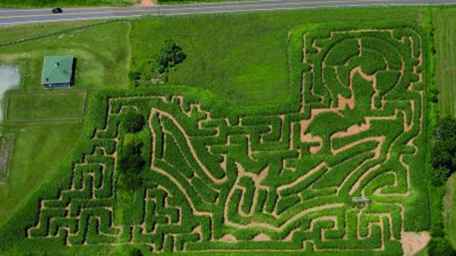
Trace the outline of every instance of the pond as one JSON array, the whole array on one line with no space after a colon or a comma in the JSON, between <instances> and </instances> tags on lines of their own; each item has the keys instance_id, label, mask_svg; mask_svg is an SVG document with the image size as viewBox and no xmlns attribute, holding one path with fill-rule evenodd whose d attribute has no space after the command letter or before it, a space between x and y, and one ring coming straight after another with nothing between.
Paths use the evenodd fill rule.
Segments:
<instances>
[{"instance_id":1,"label":"pond","mask_svg":"<svg viewBox=\"0 0 456 256\"><path fill-rule=\"evenodd\" d=\"M4 106L3 102L2 102L4 94L7 90L14 88L18 86L20 82L20 73L18 67L14 65L0 65L0 108ZM0 109L0 121L3 119L3 110L4 109Z\"/></svg>"}]
</instances>

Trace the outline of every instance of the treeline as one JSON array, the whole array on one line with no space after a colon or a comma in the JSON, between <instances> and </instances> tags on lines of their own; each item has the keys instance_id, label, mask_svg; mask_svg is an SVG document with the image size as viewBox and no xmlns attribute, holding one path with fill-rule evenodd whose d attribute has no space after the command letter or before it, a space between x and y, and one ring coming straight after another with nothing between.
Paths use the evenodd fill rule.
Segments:
<instances>
[{"instance_id":1,"label":"treeline","mask_svg":"<svg viewBox=\"0 0 456 256\"><path fill-rule=\"evenodd\" d=\"M456 119L452 118L445 118L440 120L438 126L435 128L433 136L432 155L432 165L433 169L431 173L431 196L435 198L433 205L432 213L433 223L431 233L432 239L429 245L428 250L430 256L452 256L456 255L456 250L453 249L445 234L442 214L443 210L443 197L445 193L445 186L448 179L456 170Z\"/></svg>"}]
</instances>

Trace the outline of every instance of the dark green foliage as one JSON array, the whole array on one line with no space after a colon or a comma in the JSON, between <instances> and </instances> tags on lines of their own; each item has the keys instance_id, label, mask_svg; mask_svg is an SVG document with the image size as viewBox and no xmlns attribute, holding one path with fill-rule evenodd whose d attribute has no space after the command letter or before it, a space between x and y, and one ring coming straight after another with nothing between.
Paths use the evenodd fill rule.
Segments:
<instances>
[{"instance_id":1,"label":"dark green foliage","mask_svg":"<svg viewBox=\"0 0 456 256\"><path fill-rule=\"evenodd\" d=\"M153 57L150 56L142 61L138 67L134 70L129 72L129 80L136 86L143 84L162 84L168 81L168 73L173 70L175 70L176 66L184 61L187 57L182 48L175 42L171 40L166 40L159 53L157 56Z\"/></svg>"},{"instance_id":2,"label":"dark green foliage","mask_svg":"<svg viewBox=\"0 0 456 256\"><path fill-rule=\"evenodd\" d=\"M131 133L136 133L142 130L145 124L145 119L143 115L139 113L131 111L128 111L125 115L122 121L123 121L123 125L126 130Z\"/></svg>"},{"instance_id":3,"label":"dark green foliage","mask_svg":"<svg viewBox=\"0 0 456 256\"><path fill-rule=\"evenodd\" d=\"M171 40L167 40L164 44L157 59L158 67L158 72L161 73L169 72L172 69L177 65L181 63L185 60L187 56L186 55L181 47L177 45L177 43Z\"/></svg>"},{"instance_id":4,"label":"dark green foliage","mask_svg":"<svg viewBox=\"0 0 456 256\"><path fill-rule=\"evenodd\" d=\"M134 83L134 84L136 87L139 83L141 79L142 74L140 72L136 71L130 71L128 75L130 81Z\"/></svg>"},{"instance_id":5,"label":"dark green foliage","mask_svg":"<svg viewBox=\"0 0 456 256\"><path fill-rule=\"evenodd\" d=\"M456 169L456 120L448 117L443 119L439 122L438 126L435 130L434 135L434 141L432 151L432 164L434 168L445 168L449 170L451 175Z\"/></svg>"},{"instance_id":6,"label":"dark green foliage","mask_svg":"<svg viewBox=\"0 0 456 256\"><path fill-rule=\"evenodd\" d=\"M130 256L142 256L144 255L141 251L140 249L135 248L130 252Z\"/></svg>"},{"instance_id":7,"label":"dark green foliage","mask_svg":"<svg viewBox=\"0 0 456 256\"><path fill-rule=\"evenodd\" d=\"M439 92L439 90L434 88L435 89L431 89L430 92L430 98L431 102L436 103L438 103L439 99L440 90Z\"/></svg>"},{"instance_id":8,"label":"dark green foliage","mask_svg":"<svg viewBox=\"0 0 456 256\"><path fill-rule=\"evenodd\" d=\"M451 175L449 170L445 168L438 168L440 169L436 169L432 170L432 174L431 181L432 185L436 186L440 186L446 183L446 182Z\"/></svg>"},{"instance_id":9,"label":"dark green foliage","mask_svg":"<svg viewBox=\"0 0 456 256\"><path fill-rule=\"evenodd\" d=\"M454 250L450 244L447 239L439 237L435 238L433 237L428 246L428 252L429 256L454 256L456 255L456 251Z\"/></svg>"},{"instance_id":10,"label":"dark green foliage","mask_svg":"<svg viewBox=\"0 0 456 256\"><path fill-rule=\"evenodd\" d=\"M143 185L143 179L144 167L146 162L141 155L142 151L143 143L130 142L124 146L122 152L119 162L119 167L121 171L121 181L128 190L135 190Z\"/></svg>"}]
</instances>

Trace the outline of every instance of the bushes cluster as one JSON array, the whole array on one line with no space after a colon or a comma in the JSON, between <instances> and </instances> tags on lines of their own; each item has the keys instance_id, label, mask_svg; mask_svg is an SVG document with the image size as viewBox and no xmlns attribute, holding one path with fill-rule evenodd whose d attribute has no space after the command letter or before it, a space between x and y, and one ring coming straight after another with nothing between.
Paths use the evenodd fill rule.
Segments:
<instances>
[{"instance_id":1,"label":"bushes cluster","mask_svg":"<svg viewBox=\"0 0 456 256\"><path fill-rule=\"evenodd\" d=\"M135 142L130 142L123 147L119 162L119 166L121 173L121 181L125 188L129 190L135 190L143 185L144 173L144 167L146 163L142 156L142 150L143 144Z\"/></svg>"},{"instance_id":2,"label":"bushes cluster","mask_svg":"<svg viewBox=\"0 0 456 256\"><path fill-rule=\"evenodd\" d=\"M171 40L166 40L160 51L158 55L150 58L145 61L140 66L139 70L131 71L128 76L131 81L137 86L142 83L152 83L154 84L167 82L168 77L168 73L185 60L187 56L182 47L178 45L175 41Z\"/></svg>"},{"instance_id":3,"label":"bushes cluster","mask_svg":"<svg viewBox=\"0 0 456 256\"><path fill-rule=\"evenodd\" d=\"M456 256L456 252L452 247L447 239L442 237L433 237L428 246L428 252L430 256Z\"/></svg>"},{"instance_id":4,"label":"bushes cluster","mask_svg":"<svg viewBox=\"0 0 456 256\"><path fill-rule=\"evenodd\" d=\"M145 119L143 115L137 112L129 111L125 114L125 115L122 121L123 121L123 125L127 132L132 133L136 133L142 130L145 124Z\"/></svg>"},{"instance_id":5,"label":"bushes cluster","mask_svg":"<svg viewBox=\"0 0 456 256\"><path fill-rule=\"evenodd\" d=\"M434 140L432 152L432 164L435 169L446 169L450 175L456 170L456 119L448 117L441 120L435 130L434 135ZM442 171L439 172L442 173Z\"/></svg>"},{"instance_id":6,"label":"bushes cluster","mask_svg":"<svg viewBox=\"0 0 456 256\"><path fill-rule=\"evenodd\" d=\"M441 119L434 131L431 156L433 169L431 173L431 190L433 199L433 216L432 239L429 245L429 256L451 256L456 255L456 251L451 246L445 235L442 215L443 207L443 198L445 191L445 185L448 179L456 170L456 119L448 117L447 118Z\"/></svg>"}]
</instances>

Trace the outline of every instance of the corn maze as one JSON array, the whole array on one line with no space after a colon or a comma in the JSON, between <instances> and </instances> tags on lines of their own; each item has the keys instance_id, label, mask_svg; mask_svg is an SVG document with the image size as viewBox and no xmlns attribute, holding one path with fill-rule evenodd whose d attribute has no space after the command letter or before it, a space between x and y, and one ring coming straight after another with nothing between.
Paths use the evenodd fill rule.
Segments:
<instances>
[{"instance_id":1,"label":"corn maze","mask_svg":"<svg viewBox=\"0 0 456 256\"><path fill-rule=\"evenodd\" d=\"M419 151L415 141L423 134L424 110L424 55L421 34L408 27L351 30L295 29L289 36L290 81L296 87L297 101L285 111L245 114L226 114L198 101L198 96L160 88L140 95L112 94L106 97L104 120L93 133L90 150L74 163L70 183L54 197L40 199L36 222L25 231L29 239L57 240L69 247L93 245L114 246L128 244L145 246L153 253L202 251L215 252L239 252L262 251L275 255L279 252L360 252L367 253L400 251L401 232L406 231L405 219L408 206L403 203L411 196L413 161L420 163L415 157ZM122 117L128 111L139 112L147 118L143 154L148 157L145 188L139 188L130 208L138 214L126 221L116 217L117 204L118 152L126 133L120 129ZM353 203L353 198L369 198L369 203L360 206Z\"/></svg>"}]
</instances>

